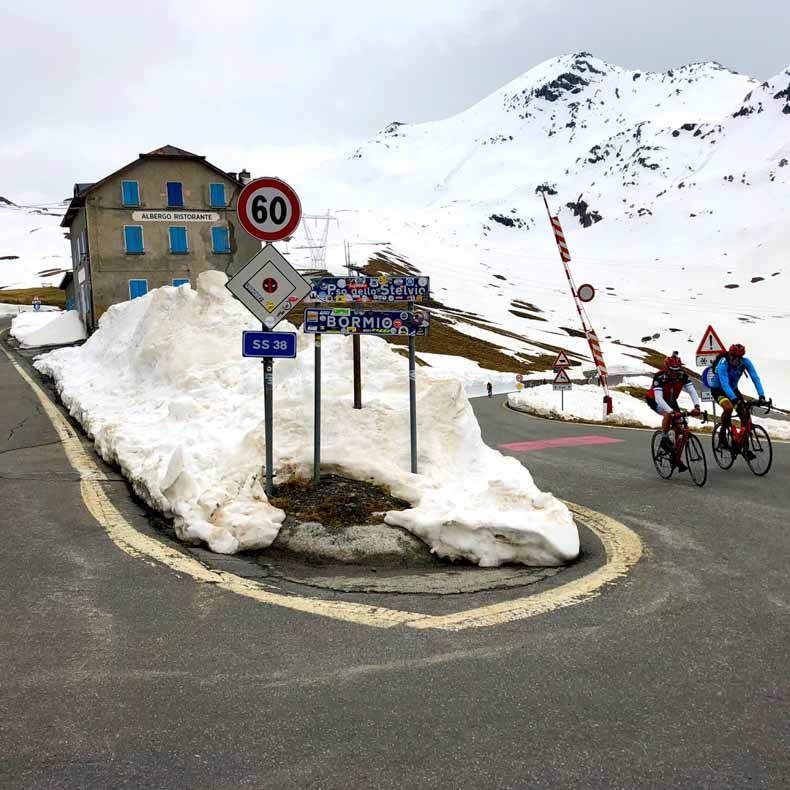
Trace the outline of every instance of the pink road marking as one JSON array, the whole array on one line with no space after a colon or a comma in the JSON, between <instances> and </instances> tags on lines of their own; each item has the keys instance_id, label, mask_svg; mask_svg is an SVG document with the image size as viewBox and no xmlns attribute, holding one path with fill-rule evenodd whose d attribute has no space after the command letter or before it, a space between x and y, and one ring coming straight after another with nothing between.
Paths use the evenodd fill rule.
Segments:
<instances>
[{"instance_id":1,"label":"pink road marking","mask_svg":"<svg viewBox=\"0 0 790 790\"><path fill-rule=\"evenodd\" d=\"M561 447L605 444L622 442L626 440L606 437L602 436L591 435L587 436L572 437L551 439L523 442L504 444L498 446L499 449L506 449L516 451L527 451L540 450Z\"/></svg>"}]
</instances>

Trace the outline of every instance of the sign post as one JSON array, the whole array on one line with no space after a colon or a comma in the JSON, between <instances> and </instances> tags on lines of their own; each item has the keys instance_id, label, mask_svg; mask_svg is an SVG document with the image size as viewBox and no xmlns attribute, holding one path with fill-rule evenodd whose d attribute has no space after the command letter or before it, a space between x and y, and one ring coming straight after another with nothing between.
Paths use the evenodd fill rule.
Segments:
<instances>
[{"instance_id":1,"label":"sign post","mask_svg":"<svg viewBox=\"0 0 790 790\"><path fill-rule=\"evenodd\" d=\"M564 390L572 390L572 382L568 374L566 367L560 367L556 374L553 383L553 390L557 391L557 390L561 391L561 410L564 411Z\"/></svg>"},{"instance_id":2,"label":"sign post","mask_svg":"<svg viewBox=\"0 0 790 790\"><path fill-rule=\"evenodd\" d=\"M290 310L310 292L310 285L270 243L285 238L294 232L301 218L301 205L295 192L287 183L275 178L260 178L252 181L244 187L238 197L237 208L240 223L248 233L267 244L225 285L231 292L262 324L262 332L245 332L243 336L243 356L263 356L266 461L266 495L270 498L274 495L273 478L273 357L296 357L296 336L292 333L275 333L271 332Z\"/></svg>"},{"instance_id":3,"label":"sign post","mask_svg":"<svg viewBox=\"0 0 790 790\"><path fill-rule=\"evenodd\" d=\"M41 308L41 301L39 296L35 295L32 299L32 304L34 311L38 312Z\"/></svg>"}]
</instances>

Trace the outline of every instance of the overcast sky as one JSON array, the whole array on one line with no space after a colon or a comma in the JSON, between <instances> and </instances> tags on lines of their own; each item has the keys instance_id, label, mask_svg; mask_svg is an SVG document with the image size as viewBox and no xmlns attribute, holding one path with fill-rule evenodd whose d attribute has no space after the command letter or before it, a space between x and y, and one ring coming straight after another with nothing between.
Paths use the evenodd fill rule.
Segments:
<instances>
[{"instance_id":1,"label":"overcast sky","mask_svg":"<svg viewBox=\"0 0 790 790\"><path fill-rule=\"evenodd\" d=\"M463 110L544 59L584 49L609 62L626 67L660 71L692 61L715 60L733 69L764 80L790 64L790 2L747 2L743 0L445 0L337 0L333 2L250 0L144 0L123 4L113 0L37 0L22 2L0 1L0 194L16 201L58 200L69 195L74 181L95 181L147 150L169 143L201 154L228 171L248 167L256 176L275 170L285 178L334 151L371 137L391 120L418 122L443 118Z\"/></svg>"}]
</instances>

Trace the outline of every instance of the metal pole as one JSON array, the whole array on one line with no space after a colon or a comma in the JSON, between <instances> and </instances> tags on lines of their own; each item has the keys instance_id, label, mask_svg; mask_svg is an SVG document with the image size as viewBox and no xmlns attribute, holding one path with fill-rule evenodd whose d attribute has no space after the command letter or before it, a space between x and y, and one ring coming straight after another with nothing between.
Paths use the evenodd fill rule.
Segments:
<instances>
[{"instance_id":1,"label":"metal pole","mask_svg":"<svg viewBox=\"0 0 790 790\"><path fill-rule=\"evenodd\" d=\"M352 336L353 354L353 373L354 395L354 409L362 409L361 390L361 344L360 335L355 334Z\"/></svg>"},{"instance_id":2,"label":"metal pole","mask_svg":"<svg viewBox=\"0 0 790 790\"><path fill-rule=\"evenodd\" d=\"M315 334L315 369L314 374L315 378L314 389L314 483L320 483L320 439L321 417L321 334Z\"/></svg>"},{"instance_id":3,"label":"metal pole","mask_svg":"<svg viewBox=\"0 0 790 790\"><path fill-rule=\"evenodd\" d=\"M266 496L270 498L274 495L273 480L273 360L271 357L263 358L264 374L265 425L266 461Z\"/></svg>"},{"instance_id":4,"label":"metal pole","mask_svg":"<svg viewBox=\"0 0 790 790\"><path fill-rule=\"evenodd\" d=\"M416 474L418 470L417 467L417 437L416 414L416 337L410 334L409 339L409 379L410 401L410 435L411 457L411 472ZM414 302L409 302L408 307L409 311L413 311L415 307Z\"/></svg>"},{"instance_id":5,"label":"metal pole","mask_svg":"<svg viewBox=\"0 0 790 790\"><path fill-rule=\"evenodd\" d=\"M565 412L564 411L564 390L561 390L561 411Z\"/></svg>"}]
</instances>

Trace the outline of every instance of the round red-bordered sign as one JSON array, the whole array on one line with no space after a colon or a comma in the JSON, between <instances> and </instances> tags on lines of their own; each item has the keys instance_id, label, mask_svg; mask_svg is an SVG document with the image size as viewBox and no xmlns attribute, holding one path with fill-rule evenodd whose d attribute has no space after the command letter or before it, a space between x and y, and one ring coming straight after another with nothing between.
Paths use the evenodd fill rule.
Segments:
<instances>
[{"instance_id":1,"label":"round red-bordered sign","mask_svg":"<svg viewBox=\"0 0 790 790\"><path fill-rule=\"evenodd\" d=\"M294 190L287 183L277 178L265 177L253 180L245 186L239 195L237 203L237 211L240 223L245 230L257 239L270 242L280 240L292 235L298 226L301 219L301 204Z\"/></svg>"},{"instance_id":2,"label":"round red-bordered sign","mask_svg":"<svg viewBox=\"0 0 790 790\"><path fill-rule=\"evenodd\" d=\"M591 302L595 295L595 290L593 286L589 284L582 284L577 290L577 295L580 301L585 302Z\"/></svg>"}]
</instances>

